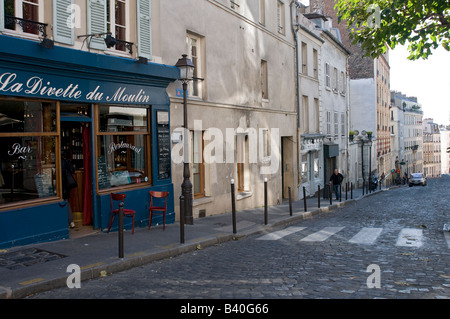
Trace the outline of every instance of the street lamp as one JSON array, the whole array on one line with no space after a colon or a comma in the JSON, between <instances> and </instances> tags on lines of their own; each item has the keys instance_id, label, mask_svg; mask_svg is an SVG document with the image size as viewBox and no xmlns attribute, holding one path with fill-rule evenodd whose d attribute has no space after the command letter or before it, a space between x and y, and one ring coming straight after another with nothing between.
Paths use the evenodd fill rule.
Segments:
<instances>
[{"instance_id":1,"label":"street lamp","mask_svg":"<svg viewBox=\"0 0 450 319\"><path fill-rule=\"evenodd\" d=\"M184 140L184 158L183 181L181 186L180 207L181 240L184 244L184 223L191 225L193 224L192 203L192 184L190 180L189 161L188 142L187 110L187 86L189 81L193 80L193 77L195 66L185 53L183 54L181 59L179 59L175 66L180 69L180 80L182 83L184 99L183 102L183 116Z\"/></svg>"},{"instance_id":2,"label":"street lamp","mask_svg":"<svg viewBox=\"0 0 450 319\"><path fill-rule=\"evenodd\" d=\"M369 190L371 190L371 184L372 180L371 171L371 154L372 142L372 138L371 134L369 134L364 129L359 136L358 134L358 139L360 140L361 144L361 168L363 183L363 196L364 194L365 182L364 161L364 146L365 142L370 142L369 157ZM359 133L357 130L356 133L357 131L359 135Z\"/></svg>"}]
</instances>

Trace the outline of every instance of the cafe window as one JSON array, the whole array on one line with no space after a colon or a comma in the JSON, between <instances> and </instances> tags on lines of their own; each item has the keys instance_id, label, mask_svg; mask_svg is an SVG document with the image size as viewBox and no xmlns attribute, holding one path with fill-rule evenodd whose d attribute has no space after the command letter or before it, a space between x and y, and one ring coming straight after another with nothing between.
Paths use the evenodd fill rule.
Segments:
<instances>
[{"instance_id":1,"label":"cafe window","mask_svg":"<svg viewBox=\"0 0 450 319\"><path fill-rule=\"evenodd\" d=\"M57 162L56 157L59 138L56 125L57 121L57 107L56 103L30 101L0 100L0 209L9 206L35 200L44 200L57 196Z\"/></svg>"},{"instance_id":2,"label":"cafe window","mask_svg":"<svg viewBox=\"0 0 450 319\"><path fill-rule=\"evenodd\" d=\"M140 107L129 107L110 105L100 105L97 110L97 164L98 188L99 190L143 183L147 184L151 182L149 163L150 153L150 136L149 109Z\"/></svg>"}]
</instances>

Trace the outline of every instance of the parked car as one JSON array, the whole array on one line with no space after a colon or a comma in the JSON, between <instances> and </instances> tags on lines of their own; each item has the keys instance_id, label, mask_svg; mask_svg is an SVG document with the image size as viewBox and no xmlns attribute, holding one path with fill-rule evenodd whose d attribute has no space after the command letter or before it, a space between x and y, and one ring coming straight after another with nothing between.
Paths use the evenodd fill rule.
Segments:
<instances>
[{"instance_id":1,"label":"parked car","mask_svg":"<svg viewBox=\"0 0 450 319\"><path fill-rule=\"evenodd\" d=\"M409 181L409 187L411 187L415 185L419 185L426 186L426 177L421 173L412 173L410 178Z\"/></svg>"}]
</instances>

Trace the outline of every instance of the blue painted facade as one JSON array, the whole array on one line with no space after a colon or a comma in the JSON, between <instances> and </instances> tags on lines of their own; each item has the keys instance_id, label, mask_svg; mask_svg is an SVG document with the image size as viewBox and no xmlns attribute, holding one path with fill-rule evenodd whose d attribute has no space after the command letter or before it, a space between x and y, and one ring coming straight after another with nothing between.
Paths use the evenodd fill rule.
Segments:
<instances>
[{"instance_id":1,"label":"blue painted facade","mask_svg":"<svg viewBox=\"0 0 450 319\"><path fill-rule=\"evenodd\" d=\"M167 111L169 115L170 100L165 90L169 84L179 78L179 68L154 63L142 64L130 59L97 54L56 46L52 49L43 48L37 42L0 35L0 97L14 97L34 99L53 100L64 102L84 102L92 105L104 103L118 105L145 105L151 107L151 155L152 186L115 191L127 194L124 207L136 210L135 227L148 226L149 215L148 208L150 199L149 190L169 191L167 223L173 223L175 219L173 189L171 173L160 180L158 173L158 161L156 111ZM67 223L67 209L62 199L38 203L15 209L5 210L0 208L0 248L68 238L69 234ZM105 230L109 227L110 213L110 194L96 194L96 183L95 156L92 156L93 204L93 228ZM94 126L91 124L92 154L94 154ZM131 220L125 219L127 228L131 228ZM161 223L162 219L154 217L153 223ZM112 229L117 229L117 218Z\"/></svg>"}]
</instances>

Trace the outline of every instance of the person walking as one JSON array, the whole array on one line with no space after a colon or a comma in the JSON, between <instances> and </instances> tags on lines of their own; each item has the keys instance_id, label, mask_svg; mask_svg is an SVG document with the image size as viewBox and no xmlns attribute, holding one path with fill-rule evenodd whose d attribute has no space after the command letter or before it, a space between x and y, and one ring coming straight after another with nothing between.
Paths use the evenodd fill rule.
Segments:
<instances>
[{"instance_id":1,"label":"person walking","mask_svg":"<svg viewBox=\"0 0 450 319\"><path fill-rule=\"evenodd\" d=\"M330 188L333 187L336 195L336 200L340 200L341 196L340 187L341 189L341 184L344 178L343 175L338 172L338 169L335 169L330 179Z\"/></svg>"},{"instance_id":2,"label":"person walking","mask_svg":"<svg viewBox=\"0 0 450 319\"><path fill-rule=\"evenodd\" d=\"M71 208L69 201L71 188L77 188L77 184L75 180L72 175L75 171L75 170L69 159L67 154L64 151L62 154L62 162L61 160L62 168L62 184L63 198L65 201L68 208L68 220L70 228L74 228L75 225Z\"/></svg>"}]
</instances>

